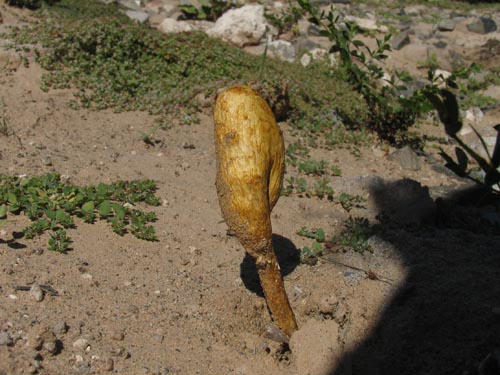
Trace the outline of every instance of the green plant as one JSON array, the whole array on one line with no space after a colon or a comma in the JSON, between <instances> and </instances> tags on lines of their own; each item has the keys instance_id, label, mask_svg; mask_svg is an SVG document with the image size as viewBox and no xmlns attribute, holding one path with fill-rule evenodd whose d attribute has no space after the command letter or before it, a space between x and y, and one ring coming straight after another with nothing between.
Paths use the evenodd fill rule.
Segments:
<instances>
[{"instance_id":1,"label":"green plant","mask_svg":"<svg viewBox=\"0 0 500 375\"><path fill-rule=\"evenodd\" d=\"M330 184L330 182L328 178L322 178L318 180L317 180L313 188L312 195L322 198L326 197L330 199L332 199L333 195L334 195L334 191Z\"/></svg>"},{"instance_id":2,"label":"green plant","mask_svg":"<svg viewBox=\"0 0 500 375\"><path fill-rule=\"evenodd\" d=\"M47 4L50 5L54 4L54 3L59 0L5 0L5 3L12 6L15 6L23 8L24 7L31 9L37 9L41 7L42 6L42 2Z\"/></svg>"},{"instance_id":3,"label":"green plant","mask_svg":"<svg viewBox=\"0 0 500 375\"><path fill-rule=\"evenodd\" d=\"M308 186L306 180L303 178L301 178L290 177L285 180L281 194L285 196L288 196L294 193L294 192L298 194L303 194L307 192L308 190Z\"/></svg>"},{"instance_id":4,"label":"green plant","mask_svg":"<svg viewBox=\"0 0 500 375\"><path fill-rule=\"evenodd\" d=\"M334 202L340 204L345 211L349 212L353 208L357 206L361 203L366 202L366 199L365 199L358 195L353 195L346 193L342 193L332 199Z\"/></svg>"},{"instance_id":5,"label":"green plant","mask_svg":"<svg viewBox=\"0 0 500 375\"><path fill-rule=\"evenodd\" d=\"M311 5L308 0L298 0L299 4L310 16L309 20L320 27L323 35L328 37L332 43L330 52L339 54L341 65L345 72L346 78L363 97L369 107L369 120L367 126L381 137L393 143L397 143L398 133L406 132L409 127L413 125L418 115L429 108L425 106L425 98L418 96L407 98L402 96L398 93L406 87L402 84L412 79L407 75L397 72L388 81L389 85L381 85L380 81L384 76L384 72L379 63L387 58L386 52L390 50L389 40L391 36L387 35L382 39L376 39L377 47L372 50L360 39L354 37L361 31L356 25L349 22L344 22L345 26L341 29L339 20L341 16L335 15L332 7L327 15Z\"/></svg>"},{"instance_id":6,"label":"green plant","mask_svg":"<svg viewBox=\"0 0 500 375\"><path fill-rule=\"evenodd\" d=\"M325 174L330 171L332 175L337 176L341 176L341 170L336 166L332 165L326 161L323 160L319 161L310 159L306 160L298 161L297 165L298 171L307 175L311 175L320 176Z\"/></svg>"},{"instance_id":7,"label":"green plant","mask_svg":"<svg viewBox=\"0 0 500 375\"><path fill-rule=\"evenodd\" d=\"M300 259L301 263L312 265L316 264L318 258L322 255L324 250L324 246L319 242L318 241L314 241L311 246L312 247L306 246L304 246L300 251Z\"/></svg>"},{"instance_id":8,"label":"green plant","mask_svg":"<svg viewBox=\"0 0 500 375\"><path fill-rule=\"evenodd\" d=\"M353 217L355 218L350 218L344 221L342 231L337 235L332 237L331 241L326 244L327 247L335 250L336 251L345 252L349 250L352 250L359 253L363 253L366 251L371 252L373 251L367 240L376 232L376 228L370 225L369 221L365 218L359 217Z\"/></svg>"},{"instance_id":9,"label":"green plant","mask_svg":"<svg viewBox=\"0 0 500 375\"><path fill-rule=\"evenodd\" d=\"M323 229L319 228L311 229L306 228L308 227L302 227L297 233L298 235L309 238L313 239L319 242L324 242L325 240L325 234Z\"/></svg>"},{"instance_id":10,"label":"green plant","mask_svg":"<svg viewBox=\"0 0 500 375\"><path fill-rule=\"evenodd\" d=\"M19 214L24 213L33 223L22 230L27 240L41 235L49 229L53 234L49 243L49 248L61 252L67 251L70 241L64 229L75 227L75 218L81 219L88 223L93 223L96 219L105 220L111 223L114 232L122 235L129 231L137 238L153 241L157 239L154 230L150 223L156 220L156 215L151 212L145 212L135 208L134 204L142 202L155 206L160 204L159 199L155 195L156 185L152 180L130 181L119 181L108 185L100 183L96 186L79 187L64 182L59 174L48 174L37 177L23 178L0 175L0 220L5 220L9 214Z\"/></svg>"},{"instance_id":11,"label":"green plant","mask_svg":"<svg viewBox=\"0 0 500 375\"><path fill-rule=\"evenodd\" d=\"M234 6L233 1L221 0L200 0L200 7L197 7L191 4L180 4L179 8L182 13L182 19L197 19L202 20L215 21L227 10Z\"/></svg>"},{"instance_id":12,"label":"green plant","mask_svg":"<svg viewBox=\"0 0 500 375\"><path fill-rule=\"evenodd\" d=\"M418 61L417 62L417 66L418 68L427 69L433 69L435 70L439 68L439 62L436 54L434 53L428 53L426 60Z\"/></svg>"},{"instance_id":13,"label":"green plant","mask_svg":"<svg viewBox=\"0 0 500 375\"><path fill-rule=\"evenodd\" d=\"M291 30L295 27L304 14L304 10L302 8L298 7L292 2L289 2L285 9L280 12L270 12L266 11L264 15L267 20L277 29L279 34L282 34Z\"/></svg>"}]
</instances>

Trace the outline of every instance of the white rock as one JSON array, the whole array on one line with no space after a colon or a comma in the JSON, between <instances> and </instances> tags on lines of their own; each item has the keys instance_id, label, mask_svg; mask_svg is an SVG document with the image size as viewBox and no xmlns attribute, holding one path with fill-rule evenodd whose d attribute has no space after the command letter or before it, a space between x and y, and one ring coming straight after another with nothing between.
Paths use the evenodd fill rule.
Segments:
<instances>
[{"instance_id":1,"label":"white rock","mask_svg":"<svg viewBox=\"0 0 500 375\"><path fill-rule=\"evenodd\" d=\"M142 23L146 22L149 18L150 17L148 13L141 11L128 10L127 12L126 10L126 15L131 19L140 23Z\"/></svg>"},{"instance_id":2,"label":"white rock","mask_svg":"<svg viewBox=\"0 0 500 375\"><path fill-rule=\"evenodd\" d=\"M464 119L474 124L478 123L479 122L483 119L484 115L480 108L475 107L469 109L465 111Z\"/></svg>"},{"instance_id":3,"label":"white rock","mask_svg":"<svg viewBox=\"0 0 500 375\"><path fill-rule=\"evenodd\" d=\"M314 48L302 55L301 59L300 60L301 64L305 67L309 65L313 60L317 60L324 59L327 55L329 60L330 66L336 66L338 62L335 56L335 54L331 53L329 55L328 51L322 48Z\"/></svg>"},{"instance_id":4,"label":"white rock","mask_svg":"<svg viewBox=\"0 0 500 375\"><path fill-rule=\"evenodd\" d=\"M239 47L258 44L264 36L269 27L264 15L264 6L257 4L248 4L240 8L231 9L225 13L216 21L215 26L205 32L211 37L217 37L234 44Z\"/></svg>"},{"instance_id":5,"label":"white rock","mask_svg":"<svg viewBox=\"0 0 500 375\"><path fill-rule=\"evenodd\" d=\"M386 26L382 25L381 26L377 25L376 20L372 19L355 17L356 16L347 15L345 18L346 21L351 22L355 24L359 27L364 30L373 31L388 32L388 28Z\"/></svg>"},{"instance_id":6,"label":"white rock","mask_svg":"<svg viewBox=\"0 0 500 375\"><path fill-rule=\"evenodd\" d=\"M73 348L77 350L85 350L88 348L89 344L88 340L81 338L73 342Z\"/></svg>"},{"instance_id":7,"label":"white rock","mask_svg":"<svg viewBox=\"0 0 500 375\"><path fill-rule=\"evenodd\" d=\"M170 18L166 18L166 19L162 21L158 27L158 29L162 32L167 34L172 33L177 33L188 32L193 30L193 27L188 23L184 21L178 21Z\"/></svg>"}]
</instances>

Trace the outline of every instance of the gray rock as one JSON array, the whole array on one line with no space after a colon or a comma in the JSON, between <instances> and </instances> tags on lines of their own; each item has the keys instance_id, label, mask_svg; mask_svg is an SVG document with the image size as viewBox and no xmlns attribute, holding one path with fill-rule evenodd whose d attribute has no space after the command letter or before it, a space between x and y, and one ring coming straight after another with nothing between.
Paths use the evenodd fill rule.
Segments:
<instances>
[{"instance_id":1,"label":"gray rock","mask_svg":"<svg viewBox=\"0 0 500 375\"><path fill-rule=\"evenodd\" d=\"M433 44L436 48L441 49L443 49L447 47L447 43L444 41L440 40Z\"/></svg>"},{"instance_id":2,"label":"gray rock","mask_svg":"<svg viewBox=\"0 0 500 375\"><path fill-rule=\"evenodd\" d=\"M68 330L69 327L68 326L65 321L60 321L56 323L55 323L52 328L52 331L56 336L65 334Z\"/></svg>"},{"instance_id":3,"label":"gray rock","mask_svg":"<svg viewBox=\"0 0 500 375\"><path fill-rule=\"evenodd\" d=\"M384 183L383 186L377 186L370 189L370 193L373 197L378 210L385 213L390 222L405 225L418 224L432 215L435 211L435 205L429 193L429 189L418 182L410 179L403 179L389 183Z\"/></svg>"},{"instance_id":4,"label":"gray rock","mask_svg":"<svg viewBox=\"0 0 500 375\"><path fill-rule=\"evenodd\" d=\"M10 346L13 344L13 340L12 338L8 332L0 332L0 346Z\"/></svg>"},{"instance_id":5,"label":"gray rock","mask_svg":"<svg viewBox=\"0 0 500 375\"><path fill-rule=\"evenodd\" d=\"M399 50L410 43L409 31L405 31L395 35L392 39L391 44L391 48L394 50Z\"/></svg>"},{"instance_id":6,"label":"gray rock","mask_svg":"<svg viewBox=\"0 0 500 375\"><path fill-rule=\"evenodd\" d=\"M139 23L144 23L149 19L150 15L147 13L142 11L128 10L127 12L126 10L126 15L131 19Z\"/></svg>"},{"instance_id":7,"label":"gray rock","mask_svg":"<svg viewBox=\"0 0 500 375\"><path fill-rule=\"evenodd\" d=\"M467 25L467 29L472 32L481 34L485 34L493 32L497 30L497 25L495 21L490 18L482 17L480 17L469 24Z\"/></svg>"},{"instance_id":8,"label":"gray rock","mask_svg":"<svg viewBox=\"0 0 500 375\"><path fill-rule=\"evenodd\" d=\"M120 5L130 10L140 11L141 10L141 6L134 0L119 0L118 3Z\"/></svg>"},{"instance_id":9,"label":"gray rock","mask_svg":"<svg viewBox=\"0 0 500 375\"><path fill-rule=\"evenodd\" d=\"M398 161L404 170L408 170L417 171L421 169L421 162L418 156L409 146L406 146L401 149L397 150L389 156L389 159L392 160Z\"/></svg>"},{"instance_id":10,"label":"gray rock","mask_svg":"<svg viewBox=\"0 0 500 375\"><path fill-rule=\"evenodd\" d=\"M293 62L296 56L295 53L295 47L289 42L281 40L276 40L268 43L268 52L273 56L277 57L281 59L289 62Z\"/></svg>"},{"instance_id":11,"label":"gray rock","mask_svg":"<svg viewBox=\"0 0 500 375\"><path fill-rule=\"evenodd\" d=\"M456 23L454 20L450 19L446 19L442 20L438 23L437 28L439 31L443 31L447 32L452 31L455 29Z\"/></svg>"}]
</instances>

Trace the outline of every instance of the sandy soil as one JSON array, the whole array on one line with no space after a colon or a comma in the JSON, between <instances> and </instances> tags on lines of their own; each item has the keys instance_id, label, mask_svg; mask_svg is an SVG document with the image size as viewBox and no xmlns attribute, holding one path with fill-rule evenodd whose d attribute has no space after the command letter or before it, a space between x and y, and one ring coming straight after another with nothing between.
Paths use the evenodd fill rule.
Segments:
<instances>
[{"instance_id":1,"label":"sandy soil","mask_svg":"<svg viewBox=\"0 0 500 375\"><path fill-rule=\"evenodd\" d=\"M158 182L162 206L153 209L160 219L154 224L160 241L152 243L114 234L106 223L87 224L80 222L70 232L73 250L64 256L47 250L47 237L29 241L18 235L28 220L22 216L8 218L0 243L0 344L0 374L85 374L96 373L139 374L326 374L476 374L480 362L500 344L499 230L485 221L483 213L499 213L498 201L471 208L435 200L470 185L446 172L432 157L421 156L421 171L404 171L397 161L367 147L359 158L344 150L313 150L313 158L328 160L341 168L344 177L331 177L335 191L359 194L368 199L364 207L354 209L350 215L373 219L382 211L390 217L382 232L370 239L374 253L327 254L314 266L299 264L298 249L312 242L295 234L302 226L321 227L332 234L349 214L330 201L294 196L282 197L273 212L274 239L285 277L285 283L300 329L285 346L276 342L265 333L271 323L253 265L236 239L229 237L219 209L214 184L215 168L211 112L201 114L201 123L155 133L156 147L143 143L141 134L149 132L155 119L144 113L93 112L68 108L71 91L40 91L41 69L33 64L0 74L0 97L4 100L9 136L0 135L0 169L1 173L36 175L54 171L70 177L70 182L83 185L127 179L152 179ZM37 301L27 292L15 288L36 283L52 287L55 293L46 293L43 301ZM292 141L286 122L281 124L287 143ZM442 136L440 128L429 127L430 131Z\"/></svg>"}]
</instances>

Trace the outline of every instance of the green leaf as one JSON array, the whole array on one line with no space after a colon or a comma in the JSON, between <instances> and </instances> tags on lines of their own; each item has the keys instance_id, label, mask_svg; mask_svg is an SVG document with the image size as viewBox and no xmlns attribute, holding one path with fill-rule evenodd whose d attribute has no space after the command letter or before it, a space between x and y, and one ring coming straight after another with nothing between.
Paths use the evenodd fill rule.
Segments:
<instances>
[{"instance_id":1,"label":"green leaf","mask_svg":"<svg viewBox=\"0 0 500 375\"><path fill-rule=\"evenodd\" d=\"M112 210L111 207L111 203L109 200L105 200L100 204L99 209L99 214L103 217L105 217L110 215Z\"/></svg>"},{"instance_id":2,"label":"green leaf","mask_svg":"<svg viewBox=\"0 0 500 375\"><path fill-rule=\"evenodd\" d=\"M0 206L0 219L2 219L6 217L7 215L7 206L4 204Z\"/></svg>"},{"instance_id":3,"label":"green leaf","mask_svg":"<svg viewBox=\"0 0 500 375\"><path fill-rule=\"evenodd\" d=\"M15 194L11 193L13 192L8 192L7 195L7 199L9 203L13 205L17 205L18 201L18 199Z\"/></svg>"},{"instance_id":4,"label":"green leaf","mask_svg":"<svg viewBox=\"0 0 500 375\"><path fill-rule=\"evenodd\" d=\"M81 210L85 213L93 213L95 206L94 202L93 201L89 201L89 202L84 203L81 208Z\"/></svg>"}]
</instances>

